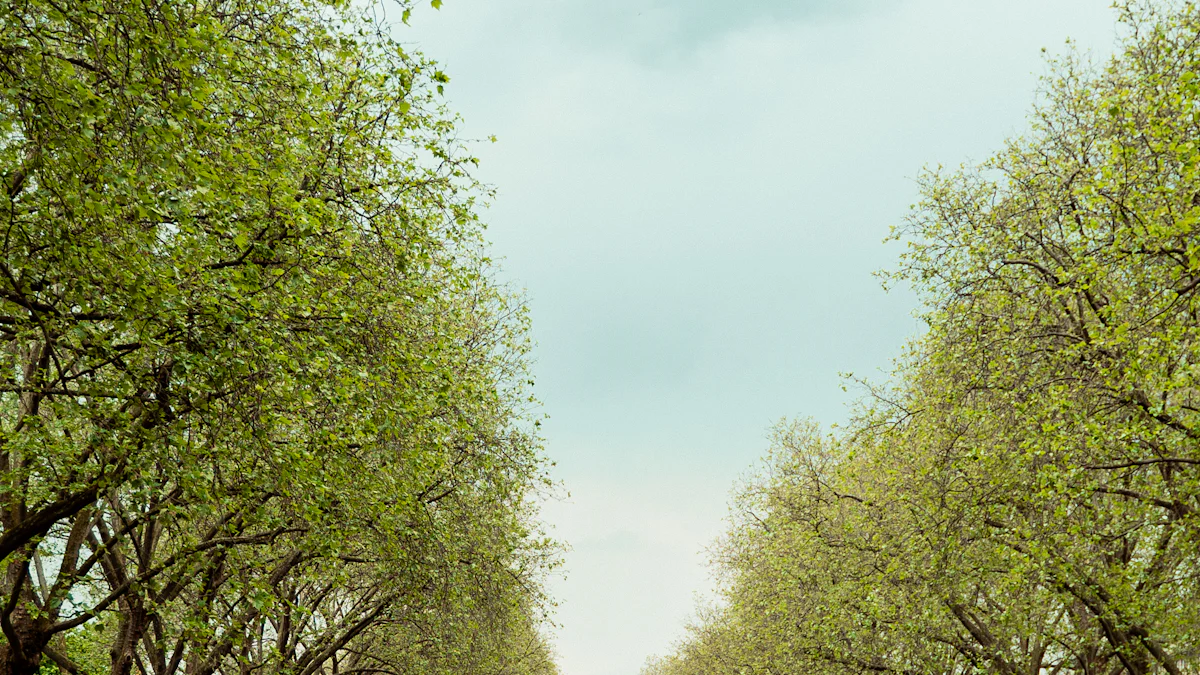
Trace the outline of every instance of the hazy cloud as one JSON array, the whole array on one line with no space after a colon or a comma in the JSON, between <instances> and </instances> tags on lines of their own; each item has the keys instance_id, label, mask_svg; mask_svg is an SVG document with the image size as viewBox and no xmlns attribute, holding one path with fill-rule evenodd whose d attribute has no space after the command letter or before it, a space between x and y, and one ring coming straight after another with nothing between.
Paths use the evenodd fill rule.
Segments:
<instances>
[{"instance_id":1,"label":"hazy cloud","mask_svg":"<svg viewBox=\"0 0 1200 675\"><path fill-rule=\"evenodd\" d=\"M1106 51L1114 34L1107 0L923 0L736 3L676 0L505 0L448 0L440 12L420 11L407 38L444 63L452 78L449 100L466 117L466 136L499 135L499 144L479 146L481 178L499 187L499 198L486 217L506 274L528 289L535 326L538 393L546 405L548 448L573 499L548 507L558 535L577 545L567 560L568 580L554 587L562 601L558 642L566 675L633 675L648 654L667 650L707 578L701 551L721 529L729 485L765 450L766 427L782 416L810 415L828 424L844 416L839 371L879 374L917 328L911 294L882 292L871 272L892 265L899 249L880 242L916 198L913 178L926 163L982 160L1023 127L1042 65L1040 47L1057 51L1067 35Z\"/></svg>"}]
</instances>

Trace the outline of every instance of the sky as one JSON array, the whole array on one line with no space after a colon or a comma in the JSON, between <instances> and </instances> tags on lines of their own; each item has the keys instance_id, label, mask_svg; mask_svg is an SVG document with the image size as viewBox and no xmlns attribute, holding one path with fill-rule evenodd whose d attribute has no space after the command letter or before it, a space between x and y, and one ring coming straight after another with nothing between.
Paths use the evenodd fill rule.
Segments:
<instances>
[{"instance_id":1,"label":"sky","mask_svg":"<svg viewBox=\"0 0 1200 675\"><path fill-rule=\"evenodd\" d=\"M543 508L553 535L569 544L564 577L549 581L558 607L554 640L564 675L636 675L649 655L667 653L713 583L705 550L724 530L731 491L766 452L769 428L782 418L811 417L828 426L845 419L856 389L843 390L844 372L882 381L907 340L919 333L916 298L902 288L885 292L872 272L893 266L903 244L882 242L918 198L915 179L924 167L979 162L1022 131L1049 54L1063 54L1067 37L1100 59L1111 52L1116 33L1108 0L446 0L438 12L423 4L400 37L441 63L451 79L445 97L462 117L463 139L499 138L471 145L483 162L475 177L497 188L497 198L483 215L504 276L528 298L533 324L536 392L543 404L546 447L565 496Z\"/></svg>"}]
</instances>

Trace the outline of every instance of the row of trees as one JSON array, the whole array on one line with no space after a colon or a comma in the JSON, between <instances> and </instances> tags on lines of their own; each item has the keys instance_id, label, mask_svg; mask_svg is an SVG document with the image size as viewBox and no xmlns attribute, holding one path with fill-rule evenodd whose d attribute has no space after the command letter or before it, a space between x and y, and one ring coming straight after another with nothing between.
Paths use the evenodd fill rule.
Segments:
<instances>
[{"instance_id":1,"label":"row of trees","mask_svg":"<svg viewBox=\"0 0 1200 675\"><path fill-rule=\"evenodd\" d=\"M538 529L531 500L547 485L524 373L526 330L522 304L493 281L473 205L483 193L465 173L470 164L438 99L446 75L393 40L384 7L314 0L0 0L0 654L0 672L341 675L444 673L542 675L556 672L541 631L548 605L539 585L556 552Z\"/></svg>"},{"instance_id":2,"label":"row of trees","mask_svg":"<svg viewBox=\"0 0 1200 675\"><path fill-rule=\"evenodd\" d=\"M1093 69L1074 56L1057 62L1029 131L981 167L923 178L923 199L901 234L910 244L896 278L914 284L927 300L928 333L914 343L890 387L875 389L847 427L827 435L808 422L780 425L765 472L740 492L734 526L715 552L724 583L720 602L700 619L673 655L649 664L648 675L733 673L1094 674L1200 673L1200 51L1200 9L1191 2L1121 4L1122 51L1103 68Z\"/></svg>"}]
</instances>

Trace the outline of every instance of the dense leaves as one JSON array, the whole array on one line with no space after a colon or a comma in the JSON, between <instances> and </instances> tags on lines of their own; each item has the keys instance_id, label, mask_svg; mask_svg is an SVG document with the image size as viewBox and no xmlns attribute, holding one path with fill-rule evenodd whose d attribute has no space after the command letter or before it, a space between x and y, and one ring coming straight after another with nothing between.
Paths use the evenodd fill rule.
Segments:
<instances>
[{"instance_id":1,"label":"dense leaves","mask_svg":"<svg viewBox=\"0 0 1200 675\"><path fill-rule=\"evenodd\" d=\"M1027 133L982 167L923 178L924 199L901 234L911 245L896 276L917 285L927 301L928 334L914 344L892 387L873 392L868 405L842 432L825 436L806 423L780 426L767 472L745 490L736 507L741 518L717 554L727 578L723 603L671 656L649 667L654 674L725 673L1190 673L1200 672L1200 389L1200 48L1200 10L1193 3L1132 3L1119 7L1125 39L1121 54L1099 71L1072 57L1058 62Z\"/></svg>"},{"instance_id":2,"label":"dense leaves","mask_svg":"<svg viewBox=\"0 0 1200 675\"><path fill-rule=\"evenodd\" d=\"M218 672L541 673L554 671L539 631L545 604L537 583L554 553L536 529L529 497L544 482L542 457L526 413L523 307L492 281L472 205L479 192L464 171L473 161L456 143L453 125L436 101L447 76L391 38L382 10L299 0L215 0L211 2L0 0L0 248L0 562L0 661L7 673L56 667L71 672L214 674Z\"/></svg>"}]
</instances>

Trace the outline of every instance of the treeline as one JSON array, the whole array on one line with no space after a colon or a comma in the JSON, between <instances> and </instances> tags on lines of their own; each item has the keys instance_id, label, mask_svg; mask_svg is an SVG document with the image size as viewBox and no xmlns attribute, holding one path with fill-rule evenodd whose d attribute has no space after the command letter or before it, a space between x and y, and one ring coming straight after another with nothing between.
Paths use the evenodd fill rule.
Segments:
<instances>
[{"instance_id":1,"label":"treeline","mask_svg":"<svg viewBox=\"0 0 1200 675\"><path fill-rule=\"evenodd\" d=\"M724 582L717 603L693 626L674 654L648 665L650 675L891 673L957 675L1200 673L1200 205L1200 10L1193 3L1134 2L1118 6L1123 44L1116 58L1097 68L1072 55L1056 62L1028 132L980 167L925 175L922 200L899 235L910 245L893 280L912 283L923 293L928 333L913 344L890 386L874 389L846 427L826 434L807 422L780 425L764 472L741 491L734 508L735 523L714 554Z\"/></svg>"},{"instance_id":2,"label":"treeline","mask_svg":"<svg viewBox=\"0 0 1200 675\"><path fill-rule=\"evenodd\" d=\"M538 527L533 501L547 481L525 374L526 330L523 304L494 281L473 206L485 193L466 174L474 161L457 143L453 121L438 101L446 75L391 37L407 8L322 0L0 0L0 596L0 673L372 675L437 673L547 675L557 672L542 631L549 605L539 585L557 553Z\"/></svg>"}]
</instances>

